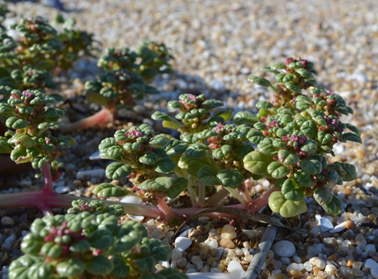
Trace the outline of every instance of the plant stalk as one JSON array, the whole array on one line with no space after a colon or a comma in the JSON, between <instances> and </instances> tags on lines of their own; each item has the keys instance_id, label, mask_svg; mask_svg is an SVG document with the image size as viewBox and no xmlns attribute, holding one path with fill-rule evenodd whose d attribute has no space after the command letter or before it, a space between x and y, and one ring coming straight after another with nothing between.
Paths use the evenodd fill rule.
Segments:
<instances>
[{"instance_id":1,"label":"plant stalk","mask_svg":"<svg viewBox=\"0 0 378 279\"><path fill-rule=\"evenodd\" d=\"M102 109L93 115L90 116L80 120L74 123L70 123L63 126L59 129L63 132L71 132L75 130L84 129L88 129L86 128L92 127L100 123L107 123L113 121L113 116L110 112L109 110L104 107Z\"/></svg>"}]
</instances>

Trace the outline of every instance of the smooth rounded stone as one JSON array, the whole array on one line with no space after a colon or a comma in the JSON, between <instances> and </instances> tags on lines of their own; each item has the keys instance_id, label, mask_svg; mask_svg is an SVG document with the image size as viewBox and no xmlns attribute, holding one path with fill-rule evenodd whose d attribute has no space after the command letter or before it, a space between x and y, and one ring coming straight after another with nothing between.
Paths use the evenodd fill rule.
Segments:
<instances>
[{"instance_id":1,"label":"smooth rounded stone","mask_svg":"<svg viewBox=\"0 0 378 279\"><path fill-rule=\"evenodd\" d=\"M341 223L336 225L336 226L328 232L332 233L335 233L340 232L347 228L346 226L348 222L349 221L345 221Z\"/></svg>"},{"instance_id":2,"label":"smooth rounded stone","mask_svg":"<svg viewBox=\"0 0 378 279\"><path fill-rule=\"evenodd\" d=\"M14 223L14 221L11 217L7 216L3 216L1 219L1 221L2 225L6 225L5 226L9 225L13 225Z\"/></svg>"},{"instance_id":3,"label":"smooth rounded stone","mask_svg":"<svg viewBox=\"0 0 378 279\"><path fill-rule=\"evenodd\" d=\"M221 237L223 239L228 239L232 240L236 238L237 236L237 234L235 230L235 227L230 225L226 225L222 228Z\"/></svg>"},{"instance_id":4,"label":"smooth rounded stone","mask_svg":"<svg viewBox=\"0 0 378 279\"><path fill-rule=\"evenodd\" d=\"M309 260L309 261L312 265L317 267L321 269L322 271L325 267L325 261L319 257L314 257Z\"/></svg>"},{"instance_id":5,"label":"smooth rounded stone","mask_svg":"<svg viewBox=\"0 0 378 279\"><path fill-rule=\"evenodd\" d=\"M373 266L375 267L372 267L370 271L372 276L376 279L378 278L378 266Z\"/></svg>"},{"instance_id":6,"label":"smooth rounded stone","mask_svg":"<svg viewBox=\"0 0 378 279\"><path fill-rule=\"evenodd\" d=\"M192 240L186 237L177 237L175 241L175 249L176 249L181 252L185 251L192 243Z\"/></svg>"},{"instance_id":7,"label":"smooth rounded stone","mask_svg":"<svg viewBox=\"0 0 378 279\"><path fill-rule=\"evenodd\" d=\"M214 249L218 248L218 242L217 240L212 238L213 239L207 239L205 242L205 244L209 246L210 248L214 248Z\"/></svg>"},{"instance_id":8,"label":"smooth rounded stone","mask_svg":"<svg viewBox=\"0 0 378 279\"><path fill-rule=\"evenodd\" d=\"M363 257L366 258L371 255L372 256L376 254L376 249L375 245L371 244L367 244L369 245L366 245L364 250L362 254Z\"/></svg>"},{"instance_id":9,"label":"smooth rounded stone","mask_svg":"<svg viewBox=\"0 0 378 279\"><path fill-rule=\"evenodd\" d=\"M275 254L276 255L280 257L291 257L296 253L296 249L293 243L289 241L286 240L282 240L277 242L273 245L272 249Z\"/></svg>"},{"instance_id":10,"label":"smooth rounded stone","mask_svg":"<svg viewBox=\"0 0 378 279\"><path fill-rule=\"evenodd\" d=\"M103 178L105 175L105 170L103 169L96 169L94 170L88 170L78 171L76 175L76 179L80 180L88 178Z\"/></svg>"},{"instance_id":11,"label":"smooth rounded stone","mask_svg":"<svg viewBox=\"0 0 378 279\"><path fill-rule=\"evenodd\" d=\"M221 239L219 243L222 247L231 249L235 248L235 244L232 240L228 238L223 238L225 239Z\"/></svg>"},{"instance_id":12,"label":"smooth rounded stone","mask_svg":"<svg viewBox=\"0 0 378 279\"><path fill-rule=\"evenodd\" d=\"M187 260L186 258L182 258L177 261L177 266L180 268L185 268L187 264Z\"/></svg>"},{"instance_id":13,"label":"smooth rounded stone","mask_svg":"<svg viewBox=\"0 0 378 279\"><path fill-rule=\"evenodd\" d=\"M324 232L326 232L332 230L334 227L331 221L326 217L321 217L319 223L320 221L320 229Z\"/></svg>"},{"instance_id":14,"label":"smooth rounded stone","mask_svg":"<svg viewBox=\"0 0 378 279\"><path fill-rule=\"evenodd\" d=\"M274 260L272 260L272 264L275 270L276 269L281 269L281 268L283 264L281 261L277 260L272 259Z\"/></svg>"},{"instance_id":15,"label":"smooth rounded stone","mask_svg":"<svg viewBox=\"0 0 378 279\"><path fill-rule=\"evenodd\" d=\"M336 266L331 264L327 264L325 267L324 271L327 272L328 275L334 275L335 271L336 273L337 268Z\"/></svg>"},{"instance_id":16,"label":"smooth rounded stone","mask_svg":"<svg viewBox=\"0 0 378 279\"><path fill-rule=\"evenodd\" d=\"M280 260L283 264L288 265L292 262L291 261L288 257L281 257Z\"/></svg>"},{"instance_id":17,"label":"smooth rounded stone","mask_svg":"<svg viewBox=\"0 0 378 279\"><path fill-rule=\"evenodd\" d=\"M70 187L66 186L59 186L55 188L55 191L59 194L67 193L70 192L71 188L70 190Z\"/></svg>"},{"instance_id":18,"label":"smooth rounded stone","mask_svg":"<svg viewBox=\"0 0 378 279\"><path fill-rule=\"evenodd\" d=\"M182 252L180 252L176 250L175 250L173 251L172 252L171 259L172 261L176 261L183 257Z\"/></svg>"},{"instance_id":19,"label":"smooth rounded stone","mask_svg":"<svg viewBox=\"0 0 378 279\"><path fill-rule=\"evenodd\" d=\"M187 270L186 273L187 274L191 273L195 273L198 271L196 269L192 268L191 268Z\"/></svg>"},{"instance_id":20,"label":"smooth rounded stone","mask_svg":"<svg viewBox=\"0 0 378 279\"><path fill-rule=\"evenodd\" d=\"M322 243L318 243L314 244L310 246L308 246L307 251L308 256L313 256L317 255L322 252L322 250L324 246Z\"/></svg>"},{"instance_id":21,"label":"smooth rounded stone","mask_svg":"<svg viewBox=\"0 0 378 279\"><path fill-rule=\"evenodd\" d=\"M367 259L364 265L364 267L370 269L374 267L378 267L378 263L372 259Z\"/></svg>"},{"instance_id":22,"label":"smooth rounded stone","mask_svg":"<svg viewBox=\"0 0 378 279\"><path fill-rule=\"evenodd\" d=\"M246 273L242 267L239 261L233 260L228 264L227 271L231 273L232 277L236 279L241 279L245 277Z\"/></svg>"}]
</instances>

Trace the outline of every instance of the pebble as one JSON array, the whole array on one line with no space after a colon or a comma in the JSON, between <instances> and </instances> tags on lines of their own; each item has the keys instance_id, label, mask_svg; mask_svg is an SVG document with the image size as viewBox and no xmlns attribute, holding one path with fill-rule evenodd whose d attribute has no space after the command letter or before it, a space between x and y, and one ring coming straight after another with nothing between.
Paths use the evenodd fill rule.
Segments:
<instances>
[{"instance_id":1,"label":"pebble","mask_svg":"<svg viewBox=\"0 0 378 279\"><path fill-rule=\"evenodd\" d=\"M275 243L272 248L274 253L278 256L281 257L291 257L296 253L296 249L293 243L289 241L285 240L281 240L281 241Z\"/></svg>"},{"instance_id":2,"label":"pebble","mask_svg":"<svg viewBox=\"0 0 378 279\"><path fill-rule=\"evenodd\" d=\"M59 186L55 188L55 191L59 194L67 193L71 191L70 187L66 186Z\"/></svg>"},{"instance_id":3,"label":"pebble","mask_svg":"<svg viewBox=\"0 0 378 279\"><path fill-rule=\"evenodd\" d=\"M326 232L332 230L334 227L331 221L332 220L330 220L326 217L321 217L319 220L321 230L324 232Z\"/></svg>"},{"instance_id":4,"label":"pebble","mask_svg":"<svg viewBox=\"0 0 378 279\"><path fill-rule=\"evenodd\" d=\"M186 237L177 237L175 241L175 249L178 251L182 252L186 250L192 244L192 240Z\"/></svg>"},{"instance_id":5,"label":"pebble","mask_svg":"<svg viewBox=\"0 0 378 279\"><path fill-rule=\"evenodd\" d=\"M7 216L3 216L1 219L1 221L2 225L6 225L5 226L9 225L13 225L14 223L14 221L11 217Z\"/></svg>"},{"instance_id":6,"label":"pebble","mask_svg":"<svg viewBox=\"0 0 378 279\"><path fill-rule=\"evenodd\" d=\"M105 175L105 170L103 169L93 169L95 170L90 170L78 171L76 175L76 179L80 180L92 178L98 178L100 179L104 177Z\"/></svg>"},{"instance_id":7,"label":"pebble","mask_svg":"<svg viewBox=\"0 0 378 279\"><path fill-rule=\"evenodd\" d=\"M246 273L243 269L239 261L233 260L228 264L227 271L231 273L232 277L236 279L241 279L245 277Z\"/></svg>"},{"instance_id":8,"label":"pebble","mask_svg":"<svg viewBox=\"0 0 378 279\"><path fill-rule=\"evenodd\" d=\"M223 239L228 239L232 240L236 238L237 234L236 235L235 227L230 225L226 225L222 228L221 237Z\"/></svg>"},{"instance_id":9,"label":"pebble","mask_svg":"<svg viewBox=\"0 0 378 279\"><path fill-rule=\"evenodd\" d=\"M324 260L319 257L312 257L309 261L312 265L317 267L321 269L322 271L325 267L325 263L326 264Z\"/></svg>"}]
</instances>

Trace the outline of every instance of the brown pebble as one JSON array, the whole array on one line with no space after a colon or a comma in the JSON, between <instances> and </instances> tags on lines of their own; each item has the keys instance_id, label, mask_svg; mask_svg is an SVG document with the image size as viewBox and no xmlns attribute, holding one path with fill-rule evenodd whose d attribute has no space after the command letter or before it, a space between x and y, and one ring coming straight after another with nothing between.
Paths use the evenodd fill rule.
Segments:
<instances>
[{"instance_id":1,"label":"brown pebble","mask_svg":"<svg viewBox=\"0 0 378 279\"><path fill-rule=\"evenodd\" d=\"M354 230L355 228L356 227L354 222L350 220L347 220L345 226L347 229Z\"/></svg>"},{"instance_id":2,"label":"brown pebble","mask_svg":"<svg viewBox=\"0 0 378 279\"><path fill-rule=\"evenodd\" d=\"M346 196L350 196L348 195L352 194L352 189L348 188L347 187L344 191L344 193Z\"/></svg>"},{"instance_id":3,"label":"brown pebble","mask_svg":"<svg viewBox=\"0 0 378 279\"><path fill-rule=\"evenodd\" d=\"M290 270L289 274L290 276L290 278L299 279L303 277L303 275L300 271L294 270Z\"/></svg>"},{"instance_id":4,"label":"brown pebble","mask_svg":"<svg viewBox=\"0 0 378 279\"><path fill-rule=\"evenodd\" d=\"M223 239L220 239L222 240L218 243L223 247L231 249L235 248L235 243L231 240L227 238Z\"/></svg>"},{"instance_id":5,"label":"brown pebble","mask_svg":"<svg viewBox=\"0 0 378 279\"><path fill-rule=\"evenodd\" d=\"M319 267L314 266L313 269L313 273L316 277L320 271L321 271Z\"/></svg>"},{"instance_id":6,"label":"brown pebble","mask_svg":"<svg viewBox=\"0 0 378 279\"><path fill-rule=\"evenodd\" d=\"M353 259L349 259L347 263L347 267L352 267L352 266L354 262L354 260Z\"/></svg>"},{"instance_id":7,"label":"brown pebble","mask_svg":"<svg viewBox=\"0 0 378 279\"><path fill-rule=\"evenodd\" d=\"M328 258L328 260L332 261L336 261L338 257L337 256L336 254L331 254Z\"/></svg>"}]
</instances>

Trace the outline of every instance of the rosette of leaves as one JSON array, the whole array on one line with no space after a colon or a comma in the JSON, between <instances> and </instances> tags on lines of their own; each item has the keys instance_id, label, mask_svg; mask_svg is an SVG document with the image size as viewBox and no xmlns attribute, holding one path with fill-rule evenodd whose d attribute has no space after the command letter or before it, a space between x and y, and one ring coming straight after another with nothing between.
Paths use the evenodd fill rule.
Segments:
<instances>
[{"instance_id":1,"label":"rosette of leaves","mask_svg":"<svg viewBox=\"0 0 378 279\"><path fill-rule=\"evenodd\" d=\"M192 134L199 133L204 130L212 128L216 126L220 123L224 124L228 120L232 117L232 112L227 110L219 110L215 113L211 113L213 109L223 106L223 102L216 100L207 100L205 94L203 94L196 96L192 94L181 94L178 101L169 101L167 106L169 110L178 110L178 112L174 118L162 112L154 112L151 117L155 120L161 120L164 127L177 130L181 133L181 137L185 136L185 134Z\"/></svg>"},{"instance_id":2,"label":"rosette of leaves","mask_svg":"<svg viewBox=\"0 0 378 279\"><path fill-rule=\"evenodd\" d=\"M50 106L57 102L57 96L48 96L39 90L29 90L21 92L13 89L11 96L6 103L0 103L0 115L6 118L5 126L10 129L5 133L4 137L0 137L0 153L10 153L10 158L17 163L31 162L33 168L42 168L48 162L52 162L58 157L58 146L69 146L74 144L73 138L69 136L55 137L50 133L50 129L55 129L59 127L58 119L63 115L63 111L57 108ZM59 164L52 164L58 168Z\"/></svg>"},{"instance_id":3,"label":"rosette of leaves","mask_svg":"<svg viewBox=\"0 0 378 279\"><path fill-rule=\"evenodd\" d=\"M111 110L118 108L124 107L128 109L132 108L135 104L135 101L143 99L146 94L157 94L160 92L154 87L146 84L144 79L137 72L129 71L124 69L120 69L107 72L103 74L95 81L89 81L85 83L85 87L88 92L87 97L91 100L104 106Z\"/></svg>"},{"instance_id":4,"label":"rosette of leaves","mask_svg":"<svg viewBox=\"0 0 378 279\"><path fill-rule=\"evenodd\" d=\"M145 79L148 84L150 82L159 74L169 73L172 72L172 67L170 63L171 60L174 60L174 57L164 43L157 42L151 41L147 41L140 46L137 51L140 61L138 69L139 74Z\"/></svg>"},{"instance_id":5,"label":"rosette of leaves","mask_svg":"<svg viewBox=\"0 0 378 279\"><path fill-rule=\"evenodd\" d=\"M58 55L59 59L56 59L57 66L61 69L66 70L72 68L74 62L78 60L83 56L90 57L95 57L94 53L99 51L94 45L95 41L93 37L93 33L88 33L87 31L78 29L75 28L76 24L76 20L72 18L72 19L65 20L61 14L58 14L55 18L54 22L57 27L61 29L58 33L58 37L62 42L64 47L63 48Z\"/></svg>"},{"instance_id":6,"label":"rosette of leaves","mask_svg":"<svg viewBox=\"0 0 378 279\"><path fill-rule=\"evenodd\" d=\"M117 70L121 69L125 69L131 71L137 71L140 67L135 63L138 57L138 53L135 52L126 47L120 48L107 48L104 54L100 57L97 65L107 71Z\"/></svg>"},{"instance_id":7,"label":"rosette of leaves","mask_svg":"<svg viewBox=\"0 0 378 279\"><path fill-rule=\"evenodd\" d=\"M11 263L9 273L9 278L47 279L52 278L97 278L101 277L112 278L143 278L155 272L155 262L168 260L171 252L168 246L157 240L147 238L147 230L142 224L132 221L118 225L118 220L116 216L108 213L92 214L86 211L75 214L58 215L36 219L32 224L30 233L24 237L20 249L26 254ZM172 278L168 276L178 276L174 278L188 278L177 270L167 269L158 277L153 276L150 278Z\"/></svg>"},{"instance_id":8,"label":"rosette of leaves","mask_svg":"<svg viewBox=\"0 0 378 279\"><path fill-rule=\"evenodd\" d=\"M346 115L354 113L352 109L348 107L342 97L318 86L313 76L313 64L305 60L294 60L288 59L285 66L278 64L269 68L263 68L276 74L277 83L272 85L263 79L253 77L252 81L263 86L271 86L276 93L283 89L287 94L290 90L294 91L284 97L291 101L283 102L281 97L285 94L275 94L275 99L271 102L264 101L257 104L259 111L257 115L258 121L253 124L254 129L249 132L254 135L252 142L257 145L256 150L248 154L244 159L244 167L253 174L266 178L282 191L272 193L269 199L269 205L274 212L278 212L285 217L290 217L305 212L307 208L303 198L311 196L329 213L336 215L344 209L342 203L332 192L334 186L357 178L355 166L346 163L328 164L326 154L334 155L333 145L339 141L344 142L348 140L361 143L358 129L352 125L341 122L340 118L342 114ZM285 85L280 69L295 77L292 81L301 90L294 90L291 85ZM240 121L247 123L248 119L244 120L243 115L239 115ZM347 128L351 132L344 132ZM305 71L312 73L310 76Z\"/></svg>"},{"instance_id":9,"label":"rosette of leaves","mask_svg":"<svg viewBox=\"0 0 378 279\"><path fill-rule=\"evenodd\" d=\"M301 91L317 84L313 75L317 75L317 72L314 68L314 64L307 60L299 58L300 59L287 58L285 63L278 63L269 67L262 67L260 70L274 73L276 82L272 84L271 82L263 77L255 76L251 76L248 80L261 86L268 87L272 89L275 93L275 100L272 102L274 106L279 107L291 108L292 104L291 101L302 92Z\"/></svg>"},{"instance_id":10,"label":"rosette of leaves","mask_svg":"<svg viewBox=\"0 0 378 279\"><path fill-rule=\"evenodd\" d=\"M233 124L222 125L220 122L214 129L207 129L193 136L197 142L189 146L184 155L180 158L179 165L182 168L187 169L190 174L198 178L201 184L210 186L221 185L225 187L236 188L240 187L245 179L250 177L250 173L243 167L243 159L245 155L254 150L253 146L247 137L251 128L245 125L238 126Z\"/></svg>"},{"instance_id":11,"label":"rosette of leaves","mask_svg":"<svg viewBox=\"0 0 378 279\"><path fill-rule=\"evenodd\" d=\"M29 19L23 19L20 24L11 27L20 33L20 37L18 41L18 45L15 50L15 52L24 65L30 65L36 68L51 71L56 64L54 58L64 47L62 40L58 36L57 30L50 25L46 20L41 17L36 17Z\"/></svg>"}]
</instances>

